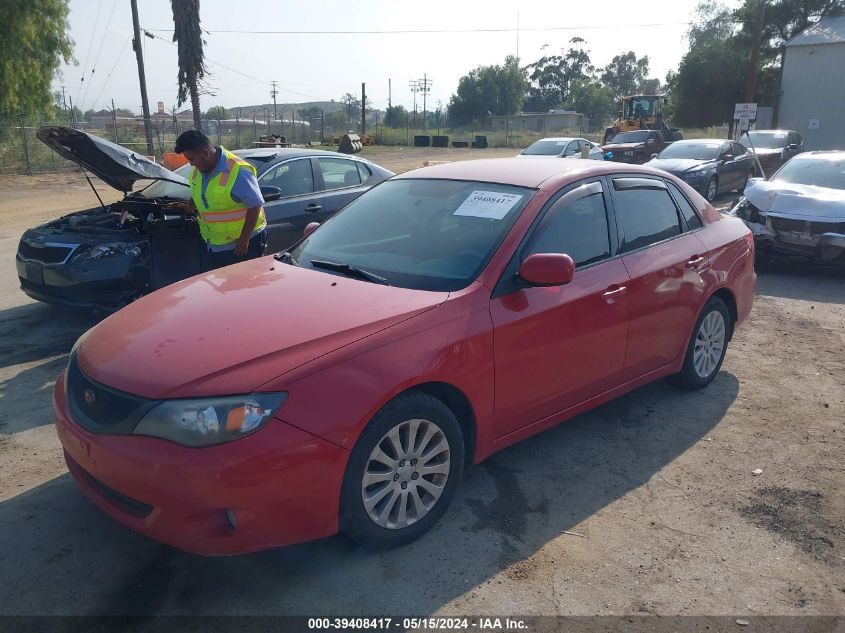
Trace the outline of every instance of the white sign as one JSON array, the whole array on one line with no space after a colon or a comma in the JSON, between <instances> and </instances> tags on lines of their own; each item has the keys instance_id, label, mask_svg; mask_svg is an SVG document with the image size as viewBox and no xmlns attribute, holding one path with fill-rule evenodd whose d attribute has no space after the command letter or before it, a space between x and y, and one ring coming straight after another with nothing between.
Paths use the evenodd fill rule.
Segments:
<instances>
[{"instance_id":1,"label":"white sign","mask_svg":"<svg viewBox=\"0 0 845 633\"><path fill-rule=\"evenodd\" d=\"M737 120L741 119L743 114L747 114L751 120L755 120L757 112L757 103L736 103L735 108L734 119Z\"/></svg>"},{"instance_id":2,"label":"white sign","mask_svg":"<svg viewBox=\"0 0 845 633\"><path fill-rule=\"evenodd\" d=\"M749 130L751 118L747 113L743 113L739 119L739 129L742 133Z\"/></svg>"},{"instance_id":3,"label":"white sign","mask_svg":"<svg viewBox=\"0 0 845 633\"><path fill-rule=\"evenodd\" d=\"M470 195L458 208L452 215L476 217L500 220L504 218L507 214L521 199L523 195L510 194L487 191L473 191Z\"/></svg>"}]
</instances>

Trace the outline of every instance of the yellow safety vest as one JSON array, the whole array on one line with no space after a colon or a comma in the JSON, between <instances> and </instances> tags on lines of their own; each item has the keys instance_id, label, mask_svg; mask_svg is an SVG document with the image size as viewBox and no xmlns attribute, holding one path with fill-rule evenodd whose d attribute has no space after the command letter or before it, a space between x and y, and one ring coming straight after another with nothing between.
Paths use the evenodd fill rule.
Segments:
<instances>
[{"instance_id":1,"label":"yellow safety vest","mask_svg":"<svg viewBox=\"0 0 845 633\"><path fill-rule=\"evenodd\" d=\"M198 169L193 168L190 177L190 187L193 200L198 212L198 222L202 238L209 244L217 246L228 244L237 240L242 232L248 208L233 199L231 193L240 169L245 168L256 174L255 168L221 146L226 166L207 183L205 199L209 203L206 208L202 195L202 178ZM266 228L266 219L262 207L253 232Z\"/></svg>"}]
</instances>

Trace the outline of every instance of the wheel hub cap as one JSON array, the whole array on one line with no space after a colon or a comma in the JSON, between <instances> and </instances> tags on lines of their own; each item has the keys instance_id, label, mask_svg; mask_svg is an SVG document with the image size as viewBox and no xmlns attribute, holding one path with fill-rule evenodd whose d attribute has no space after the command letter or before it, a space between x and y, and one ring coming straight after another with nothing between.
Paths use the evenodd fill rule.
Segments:
<instances>
[{"instance_id":1,"label":"wheel hub cap","mask_svg":"<svg viewBox=\"0 0 845 633\"><path fill-rule=\"evenodd\" d=\"M696 334L693 357L695 373L702 378L708 378L717 368L725 347L726 335L726 327L723 315L718 311L712 311L706 315L702 321Z\"/></svg>"},{"instance_id":2,"label":"wheel hub cap","mask_svg":"<svg viewBox=\"0 0 845 633\"><path fill-rule=\"evenodd\" d=\"M370 519L383 528L392 529L401 529L418 521L434 507L444 490L450 471L450 451L448 441L439 426L429 420L413 419L398 424L384 435L372 451L365 468L361 488L364 507Z\"/></svg>"}]
</instances>

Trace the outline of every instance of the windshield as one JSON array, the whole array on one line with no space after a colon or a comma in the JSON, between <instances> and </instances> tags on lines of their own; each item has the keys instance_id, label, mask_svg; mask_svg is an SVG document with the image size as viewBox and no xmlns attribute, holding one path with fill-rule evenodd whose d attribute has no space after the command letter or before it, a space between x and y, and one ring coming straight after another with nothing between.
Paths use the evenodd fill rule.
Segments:
<instances>
[{"instance_id":1,"label":"windshield","mask_svg":"<svg viewBox=\"0 0 845 633\"><path fill-rule=\"evenodd\" d=\"M750 131L747 136L743 135L738 141L748 149L752 149L751 144L754 148L765 149L779 149L784 148L787 144L787 132L774 132ZM751 141L749 144L749 136Z\"/></svg>"},{"instance_id":2,"label":"windshield","mask_svg":"<svg viewBox=\"0 0 845 633\"><path fill-rule=\"evenodd\" d=\"M474 280L486 264L533 193L533 189L489 183L425 179L402 179L383 183L363 194L290 252L299 265L309 267L314 260L353 266L385 278L391 285L421 290L450 291L462 289Z\"/></svg>"},{"instance_id":3,"label":"windshield","mask_svg":"<svg viewBox=\"0 0 845 633\"><path fill-rule=\"evenodd\" d=\"M137 192L140 195L147 199L160 198L171 198L188 199L190 195L189 187L185 185L167 181L157 180ZM179 175L187 179L191 168L191 164L185 164L174 170L174 173Z\"/></svg>"},{"instance_id":4,"label":"windshield","mask_svg":"<svg viewBox=\"0 0 845 633\"><path fill-rule=\"evenodd\" d=\"M611 142L615 144L628 143L640 143L644 142L648 139L649 131L633 131L631 132L622 132L613 137Z\"/></svg>"},{"instance_id":5,"label":"windshield","mask_svg":"<svg viewBox=\"0 0 845 633\"><path fill-rule=\"evenodd\" d=\"M556 156L562 153L569 141L567 140L539 140L534 143L524 150L523 150L522 154L527 155L554 155Z\"/></svg>"},{"instance_id":6,"label":"windshield","mask_svg":"<svg viewBox=\"0 0 845 633\"><path fill-rule=\"evenodd\" d=\"M712 160L716 158L722 143L720 142L690 142L678 141L668 146L658 155L658 159L681 159Z\"/></svg>"},{"instance_id":7,"label":"windshield","mask_svg":"<svg viewBox=\"0 0 845 633\"><path fill-rule=\"evenodd\" d=\"M653 116L655 113L654 108L657 101L657 97L644 97L642 98L633 98L627 101L627 110L626 114L628 119Z\"/></svg>"},{"instance_id":8,"label":"windshield","mask_svg":"<svg viewBox=\"0 0 845 633\"><path fill-rule=\"evenodd\" d=\"M843 190L845 189L845 156L840 155L836 158L817 157L811 158L796 158L786 163L773 177L772 181L806 185Z\"/></svg>"}]
</instances>

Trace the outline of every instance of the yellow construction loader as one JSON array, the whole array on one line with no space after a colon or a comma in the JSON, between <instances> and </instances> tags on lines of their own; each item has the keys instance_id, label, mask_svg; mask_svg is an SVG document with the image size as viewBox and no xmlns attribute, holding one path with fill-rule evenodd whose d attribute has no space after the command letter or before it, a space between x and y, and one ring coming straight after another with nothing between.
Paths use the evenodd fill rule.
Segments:
<instances>
[{"instance_id":1,"label":"yellow construction loader","mask_svg":"<svg viewBox=\"0 0 845 633\"><path fill-rule=\"evenodd\" d=\"M634 95L622 97L622 106L616 120L606 129L603 140L603 144L609 143L614 136L621 132L644 129L661 131L666 141L670 142L681 139L682 135L677 128L670 128L664 120L660 105L666 102L666 97L655 95Z\"/></svg>"}]
</instances>

